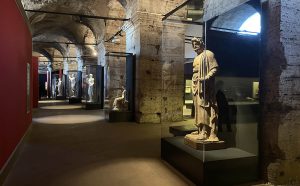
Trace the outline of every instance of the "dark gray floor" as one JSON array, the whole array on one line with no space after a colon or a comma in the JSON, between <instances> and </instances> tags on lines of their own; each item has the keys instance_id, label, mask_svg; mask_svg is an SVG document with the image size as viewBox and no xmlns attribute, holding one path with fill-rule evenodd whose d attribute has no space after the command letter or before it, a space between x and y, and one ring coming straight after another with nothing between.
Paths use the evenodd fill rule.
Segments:
<instances>
[{"instance_id":1,"label":"dark gray floor","mask_svg":"<svg viewBox=\"0 0 300 186\"><path fill-rule=\"evenodd\" d=\"M102 111L87 111L75 106L70 106L64 103L41 103L41 108L35 111L30 135L14 167L7 178L4 184L6 186L98 186L121 186L126 185L135 186L175 186L192 185L189 181L184 178L173 169L160 160L160 140L162 133L161 125L153 124L117 123L111 124L104 121L104 115Z\"/></svg>"}]
</instances>

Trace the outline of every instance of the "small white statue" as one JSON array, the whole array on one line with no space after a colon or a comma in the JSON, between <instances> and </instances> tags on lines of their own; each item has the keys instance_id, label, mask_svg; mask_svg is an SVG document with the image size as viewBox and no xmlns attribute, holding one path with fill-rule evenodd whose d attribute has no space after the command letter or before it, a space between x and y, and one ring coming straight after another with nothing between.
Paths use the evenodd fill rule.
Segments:
<instances>
[{"instance_id":1,"label":"small white statue","mask_svg":"<svg viewBox=\"0 0 300 186\"><path fill-rule=\"evenodd\" d=\"M93 95L94 91L93 93L94 85L95 81L93 77L93 74L89 74L89 77L88 75L86 81L88 85L88 91L89 101L87 102L93 102Z\"/></svg>"},{"instance_id":2,"label":"small white statue","mask_svg":"<svg viewBox=\"0 0 300 186\"><path fill-rule=\"evenodd\" d=\"M121 110L125 110L127 106L126 106L128 102L126 99L126 90L123 86L122 88L123 89L122 93L122 96L120 97L115 98L113 104L113 109L111 110L117 111Z\"/></svg>"},{"instance_id":3,"label":"small white statue","mask_svg":"<svg viewBox=\"0 0 300 186\"><path fill-rule=\"evenodd\" d=\"M75 97L75 91L76 79L75 74L71 74L69 77L69 80L70 82L72 95L70 96Z\"/></svg>"},{"instance_id":4,"label":"small white statue","mask_svg":"<svg viewBox=\"0 0 300 186\"><path fill-rule=\"evenodd\" d=\"M62 82L61 78L59 78L57 84L57 86L58 96L62 96Z\"/></svg>"}]
</instances>

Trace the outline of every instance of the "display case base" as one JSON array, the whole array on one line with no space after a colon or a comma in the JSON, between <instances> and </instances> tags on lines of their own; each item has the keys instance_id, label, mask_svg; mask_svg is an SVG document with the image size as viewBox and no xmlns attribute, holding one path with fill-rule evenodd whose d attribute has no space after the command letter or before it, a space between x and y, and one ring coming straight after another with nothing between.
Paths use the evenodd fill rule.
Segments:
<instances>
[{"instance_id":1,"label":"display case base","mask_svg":"<svg viewBox=\"0 0 300 186\"><path fill-rule=\"evenodd\" d=\"M110 122L130 122L134 120L133 113L129 111L116 111L108 110L110 111L105 111L107 112L106 117L106 119Z\"/></svg>"},{"instance_id":2,"label":"display case base","mask_svg":"<svg viewBox=\"0 0 300 186\"><path fill-rule=\"evenodd\" d=\"M173 126L169 127L169 132L175 136L184 136L191 133L195 131L197 131L197 127L194 125L184 125L182 126Z\"/></svg>"},{"instance_id":3,"label":"display case base","mask_svg":"<svg viewBox=\"0 0 300 186\"><path fill-rule=\"evenodd\" d=\"M247 152L237 148L229 148L220 150L204 151L197 150L190 147L184 144L184 137L172 137L170 138L163 138L161 141L161 156L163 160L164 160L174 167L197 185L206 186L214 186L218 185L227 186L237 185L252 182L258 181L258 159L256 155Z\"/></svg>"},{"instance_id":4,"label":"display case base","mask_svg":"<svg viewBox=\"0 0 300 186\"><path fill-rule=\"evenodd\" d=\"M81 103L82 99L80 98L71 98L73 97L69 98L69 104L74 104Z\"/></svg>"},{"instance_id":5,"label":"display case base","mask_svg":"<svg viewBox=\"0 0 300 186\"><path fill-rule=\"evenodd\" d=\"M95 103L86 103L85 105L85 109L88 110L93 110L102 109L102 108L101 104Z\"/></svg>"},{"instance_id":6,"label":"display case base","mask_svg":"<svg viewBox=\"0 0 300 186\"><path fill-rule=\"evenodd\" d=\"M189 134L184 137L184 143L189 146L197 150L201 150L205 151L216 150L225 149L226 147L226 145L224 141L211 142L207 141L201 141L196 139L196 135Z\"/></svg>"},{"instance_id":7,"label":"display case base","mask_svg":"<svg viewBox=\"0 0 300 186\"><path fill-rule=\"evenodd\" d=\"M67 99L63 96L56 96L56 100L64 100Z\"/></svg>"}]
</instances>

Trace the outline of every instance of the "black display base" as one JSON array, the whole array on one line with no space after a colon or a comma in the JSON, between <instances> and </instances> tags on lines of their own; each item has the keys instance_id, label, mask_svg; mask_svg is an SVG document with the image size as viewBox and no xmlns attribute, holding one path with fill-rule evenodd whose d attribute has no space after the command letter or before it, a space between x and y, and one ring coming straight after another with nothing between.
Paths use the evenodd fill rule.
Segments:
<instances>
[{"instance_id":1,"label":"black display base","mask_svg":"<svg viewBox=\"0 0 300 186\"><path fill-rule=\"evenodd\" d=\"M85 109L88 110L94 110L101 109L101 104L95 103L86 103L85 105Z\"/></svg>"},{"instance_id":2,"label":"black display base","mask_svg":"<svg viewBox=\"0 0 300 186\"><path fill-rule=\"evenodd\" d=\"M175 136L184 136L191 133L195 131L197 131L197 127L194 125L184 125L182 126L173 126L169 127L169 132Z\"/></svg>"},{"instance_id":3,"label":"black display base","mask_svg":"<svg viewBox=\"0 0 300 186\"><path fill-rule=\"evenodd\" d=\"M82 99L83 98L74 98L76 97L72 98L73 97L69 98L69 104L74 104L81 103Z\"/></svg>"},{"instance_id":4,"label":"black display base","mask_svg":"<svg viewBox=\"0 0 300 186\"><path fill-rule=\"evenodd\" d=\"M220 150L206 151L202 151L196 150L184 144L184 137L173 137L169 138L163 138L161 141L161 155L162 159L166 161L175 168L192 181L197 185L214 186L220 185L225 186L229 186L247 183L254 182L258 180L258 159L256 155L247 152L240 149L234 148L229 148Z\"/></svg>"},{"instance_id":5,"label":"black display base","mask_svg":"<svg viewBox=\"0 0 300 186\"><path fill-rule=\"evenodd\" d=\"M105 111L108 112L108 118L107 118L109 122L129 122L133 121L134 117L133 118L133 113L129 111L115 111L109 110L111 111Z\"/></svg>"},{"instance_id":6,"label":"black display base","mask_svg":"<svg viewBox=\"0 0 300 186\"><path fill-rule=\"evenodd\" d=\"M64 100L67 99L63 96L56 96L56 100Z\"/></svg>"}]
</instances>

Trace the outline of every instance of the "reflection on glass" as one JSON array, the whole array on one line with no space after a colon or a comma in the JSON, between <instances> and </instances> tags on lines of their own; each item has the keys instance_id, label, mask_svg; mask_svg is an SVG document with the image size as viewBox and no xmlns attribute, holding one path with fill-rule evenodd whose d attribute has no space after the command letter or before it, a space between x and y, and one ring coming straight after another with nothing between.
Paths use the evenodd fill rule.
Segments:
<instances>
[{"instance_id":1,"label":"reflection on glass","mask_svg":"<svg viewBox=\"0 0 300 186\"><path fill-rule=\"evenodd\" d=\"M242 32L238 32L241 34L245 34L256 35L261 32L261 17L259 13L258 12L256 13L251 16L243 23L239 29Z\"/></svg>"}]
</instances>

